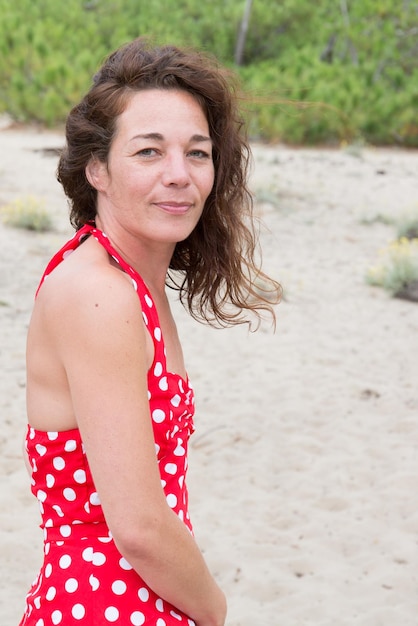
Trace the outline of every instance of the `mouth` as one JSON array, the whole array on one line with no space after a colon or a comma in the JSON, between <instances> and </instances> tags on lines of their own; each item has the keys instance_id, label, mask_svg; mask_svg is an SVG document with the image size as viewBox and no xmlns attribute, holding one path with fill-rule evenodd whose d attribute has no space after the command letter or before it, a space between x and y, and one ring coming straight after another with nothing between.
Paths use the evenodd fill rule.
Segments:
<instances>
[{"instance_id":1,"label":"mouth","mask_svg":"<svg viewBox=\"0 0 418 626\"><path fill-rule=\"evenodd\" d=\"M184 201L174 201L168 200L170 201L162 201L156 202L153 204L165 212L175 215L181 215L187 213L193 205L193 203Z\"/></svg>"}]
</instances>

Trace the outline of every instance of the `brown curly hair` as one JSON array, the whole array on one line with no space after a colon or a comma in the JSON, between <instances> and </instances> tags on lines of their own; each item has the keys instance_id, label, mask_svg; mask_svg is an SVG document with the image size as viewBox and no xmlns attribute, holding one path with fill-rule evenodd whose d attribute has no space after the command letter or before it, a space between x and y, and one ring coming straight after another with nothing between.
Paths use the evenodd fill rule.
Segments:
<instances>
[{"instance_id":1,"label":"brown curly hair","mask_svg":"<svg viewBox=\"0 0 418 626\"><path fill-rule=\"evenodd\" d=\"M195 50L182 49L172 46L153 46L144 38L138 38L115 51L107 58L94 78L91 88L78 105L71 110L66 122L66 146L59 161L57 177L70 201L70 221L76 229L95 219L97 193L86 178L85 169L92 156L106 163L116 128L117 117L124 111L133 92L148 89L181 89L191 94L201 106L206 116L213 145L213 157L215 173L214 185L205 205L200 221L187 239L176 244L166 283L179 291L181 300L195 319L215 325L225 326L248 321L244 312L253 312L259 320L264 309L274 315L272 305L280 300L281 288L277 282L267 277L256 264L255 257L257 241L254 225L252 198L247 187L247 180L250 152L244 133L243 121L238 108L237 81L234 75L218 65L215 59Z\"/></svg>"}]
</instances>

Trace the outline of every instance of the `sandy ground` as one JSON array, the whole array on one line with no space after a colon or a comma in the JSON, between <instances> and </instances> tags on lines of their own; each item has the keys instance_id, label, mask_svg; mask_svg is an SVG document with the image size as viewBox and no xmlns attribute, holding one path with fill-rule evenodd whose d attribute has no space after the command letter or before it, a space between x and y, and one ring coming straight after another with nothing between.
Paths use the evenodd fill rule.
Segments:
<instances>
[{"instance_id":1,"label":"sandy ground","mask_svg":"<svg viewBox=\"0 0 418 626\"><path fill-rule=\"evenodd\" d=\"M368 286L363 279L367 268L376 262L378 251L397 235L384 218L399 218L408 211L418 210L417 187L418 153L393 150L302 150L254 145L255 164L252 183L265 226L262 234L265 268L283 283L286 299L279 305L276 334L267 325L252 335L243 327L219 331L197 324L175 305L191 378L197 394L197 428L190 451L191 511L198 540L211 567L229 597L228 626L418 626L418 613L418 304L390 298L384 291ZM0 330L1 393L0 476L0 626L17 626L23 609L24 596L42 558L38 511L21 458L21 442L25 426L25 337L35 289L46 262L70 233L65 199L54 177L56 157L41 150L63 145L61 133L11 128L0 130L0 205L28 194L44 200L54 222L54 231L42 235L0 225Z\"/></svg>"}]
</instances>

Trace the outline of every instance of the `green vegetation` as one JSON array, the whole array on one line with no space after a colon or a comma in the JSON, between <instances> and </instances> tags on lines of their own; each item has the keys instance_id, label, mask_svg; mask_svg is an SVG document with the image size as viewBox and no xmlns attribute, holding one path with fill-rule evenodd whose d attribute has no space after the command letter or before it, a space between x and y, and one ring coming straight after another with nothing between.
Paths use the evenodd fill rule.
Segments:
<instances>
[{"instance_id":1,"label":"green vegetation","mask_svg":"<svg viewBox=\"0 0 418 626\"><path fill-rule=\"evenodd\" d=\"M405 238L412 240L413 239L418 239L418 216L417 212L410 212L403 217L399 222L397 232L398 239Z\"/></svg>"},{"instance_id":2,"label":"green vegetation","mask_svg":"<svg viewBox=\"0 0 418 626\"><path fill-rule=\"evenodd\" d=\"M365 278L367 283L373 286L382 287L394 296L418 302L418 212L412 210L399 219L397 224L391 221L396 227L398 238L380 252L378 264L368 268Z\"/></svg>"},{"instance_id":3,"label":"green vegetation","mask_svg":"<svg viewBox=\"0 0 418 626\"><path fill-rule=\"evenodd\" d=\"M393 242L385 249L381 251L381 261L375 266L368 269L366 276L366 280L370 285L382 287L395 297L418 301L418 239L409 239L404 237Z\"/></svg>"},{"instance_id":4,"label":"green vegetation","mask_svg":"<svg viewBox=\"0 0 418 626\"><path fill-rule=\"evenodd\" d=\"M323 0L316 4L309 0L253 0L242 65L238 69L247 97L245 101L252 137L308 144L362 141L378 144L418 145L418 43L418 8L416 0ZM106 54L119 45L139 35L151 35L156 42L189 45L215 53L221 62L233 67L236 42L245 4L244 0L151 0L35 0L0 0L0 111L7 111L17 120L38 122L52 126L62 122L70 108L88 87L92 76Z\"/></svg>"},{"instance_id":5,"label":"green vegetation","mask_svg":"<svg viewBox=\"0 0 418 626\"><path fill-rule=\"evenodd\" d=\"M0 215L4 224L12 227L39 232L44 232L52 229L52 220L44 205L43 201L31 196L19 198L8 204L0 207Z\"/></svg>"}]
</instances>

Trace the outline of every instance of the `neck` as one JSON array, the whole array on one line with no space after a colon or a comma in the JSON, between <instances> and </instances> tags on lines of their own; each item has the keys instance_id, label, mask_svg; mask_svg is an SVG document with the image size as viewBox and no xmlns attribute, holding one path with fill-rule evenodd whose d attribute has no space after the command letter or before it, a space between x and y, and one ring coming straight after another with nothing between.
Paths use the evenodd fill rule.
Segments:
<instances>
[{"instance_id":1,"label":"neck","mask_svg":"<svg viewBox=\"0 0 418 626\"><path fill-rule=\"evenodd\" d=\"M174 250L175 244L151 243L142 240L136 235L120 226L117 222L107 220L96 216L96 226L108 236L112 245L125 260L130 265L139 273L153 294L160 294L165 293L165 286L168 269Z\"/></svg>"}]
</instances>

